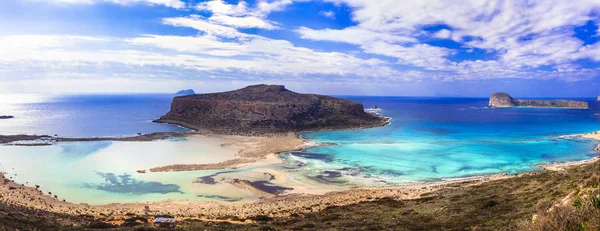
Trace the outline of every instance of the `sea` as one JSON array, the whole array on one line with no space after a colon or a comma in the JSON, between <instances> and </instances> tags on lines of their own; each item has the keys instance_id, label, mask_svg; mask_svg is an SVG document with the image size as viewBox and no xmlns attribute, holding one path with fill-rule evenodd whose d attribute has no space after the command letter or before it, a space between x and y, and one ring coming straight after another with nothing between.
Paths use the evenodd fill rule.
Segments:
<instances>
[{"instance_id":1,"label":"sea","mask_svg":"<svg viewBox=\"0 0 600 231\"><path fill-rule=\"evenodd\" d=\"M487 98L389 97L337 96L361 103L367 108L376 106L380 115L391 118L388 126L359 130L308 132L299 134L314 145L301 151L280 153L284 163L271 167L283 170L299 182L318 185L336 185L345 187L398 185L458 179L468 177L503 173L514 174L529 171L538 171L539 164L585 160L599 155L594 149L597 141L564 136L596 131L600 131L600 104L593 99L576 99L590 102L591 109L489 108ZM220 161L219 157L211 156L217 148L192 139L176 138L160 141L127 143L109 141L60 143L49 146L24 146L0 145L0 170L17 182L28 185L41 185L44 190L51 191L70 201L97 204L116 202L139 202L175 199L190 200L220 200L222 195L199 195L199 186L189 186L200 177L234 171L247 171L251 169L196 171L192 172L137 174L134 170L147 160L156 163L172 163L174 159L203 160L212 159ZM152 123L169 110L173 94L89 94L85 95L35 94L2 94L0 98L0 115L14 115L14 119L0 120L0 135L30 134L69 137L118 137L133 136L139 133L166 132L187 132L191 130L174 125ZM226 191L230 189L222 188L211 191Z\"/></svg>"}]
</instances>

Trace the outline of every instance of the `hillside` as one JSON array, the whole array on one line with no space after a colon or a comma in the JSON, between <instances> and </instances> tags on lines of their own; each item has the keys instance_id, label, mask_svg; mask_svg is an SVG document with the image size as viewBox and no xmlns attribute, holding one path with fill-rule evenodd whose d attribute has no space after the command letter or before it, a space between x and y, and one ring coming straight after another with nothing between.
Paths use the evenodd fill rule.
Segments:
<instances>
[{"instance_id":1,"label":"hillside","mask_svg":"<svg viewBox=\"0 0 600 231\"><path fill-rule=\"evenodd\" d=\"M172 123L199 130L205 129L225 133L272 133L335 129L346 129L371 127L385 125L387 119L365 112L362 104L342 99L327 96L311 94L302 94L291 91L280 85L254 85L237 90L219 93L201 94L177 97L173 99L170 112L154 122Z\"/></svg>"}]
</instances>

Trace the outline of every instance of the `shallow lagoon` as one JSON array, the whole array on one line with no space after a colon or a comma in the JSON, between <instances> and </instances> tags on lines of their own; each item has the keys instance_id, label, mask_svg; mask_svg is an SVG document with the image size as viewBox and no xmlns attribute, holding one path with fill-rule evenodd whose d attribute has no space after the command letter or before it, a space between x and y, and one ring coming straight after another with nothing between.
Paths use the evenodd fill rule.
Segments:
<instances>
[{"instance_id":1,"label":"shallow lagoon","mask_svg":"<svg viewBox=\"0 0 600 231\"><path fill-rule=\"evenodd\" d=\"M596 142L582 139L562 139L561 135L600 131L600 112L598 103L592 103L592 110L514 108L510 109L487 109L487 99L412 98L392 97L347 97L369 107L376 105L382 109L382 114L393 118L390 126L361 130L302 133L311 142L327 144L306 149L302 152L284 153L279 155L288 163L266 167L286 171L295 185L307 188L333 187L340 189L356 186L384 186L501 173L516 173L535 170L537 164L588 159L598 154L592 149ZM50 146L0 146L0 169L18 182L32 186L38 184L44 192L51 192L68 201L95 204L173 200L206 201L239 201L257 199L252 193L228 184L199 183L199 179L210 176L239 178L260 181L266 177L249 169L154 173L139 174L136 170L173 164L195 164L220 162L232 158L238 149L222 146L223 142L204 137L190 137L185 139L172 139L148 142L74 142L60 143ZM0 134L17 133L22 130L39 134L52 134L57 131L68 136L125 136L138 132L179 131L183 129L170 125L157 126L149 121L168 110L168 96L142 95L135 99L119 100L118 96L106 98L99 96L70 97L66 100L48 103L36 102L5 104L3 109L18 108L27 121L5 120L0 126ZM71 124L62 118L78 118L94 111L98 108L105 108L106 112L93 116L97 119L93 125L80 127L84 120L80 118ZM63 115L54 119L42 118L36 121L34 113L28 116L26 108L47 108L49 115ZM116 124L108 114L129 108ZM156 103L161 105L136 117L136 104L141 111L152 107ZM77 100L83 100L89 109L80 111ZM72 114L64 115L64 108L70 108ZM109 108L116 99L115 108Z\"/></svg>"},{"instance_id":2,"label":"shallow lagoon","mask_svg":"<svg viewBox=\"0 0 600 231\"><path fill-rule=\"evenodd\" d=\"M156 201L169 199L180 200L206 200L198 194L216 194L239 198L252 196L232 186L222 185L207 187L193 183L198 177L214 174L221 171L166 172L162 173L138 173L137 170L143 170L153 167L175 164L191 164L214 163L232 159L239 149L220 145L225 141L219 139L203 137L189 137L185 139L160 140L149 142L116 142L110 141L88 142L68 142L47 146L0 146L0 171L7 172L7 177L11 177L19 183L24 183L29 186L40 185L42 190L73 202L83 202L97 204L120 202L133 202Z\"/></svg>"}]
</instances>

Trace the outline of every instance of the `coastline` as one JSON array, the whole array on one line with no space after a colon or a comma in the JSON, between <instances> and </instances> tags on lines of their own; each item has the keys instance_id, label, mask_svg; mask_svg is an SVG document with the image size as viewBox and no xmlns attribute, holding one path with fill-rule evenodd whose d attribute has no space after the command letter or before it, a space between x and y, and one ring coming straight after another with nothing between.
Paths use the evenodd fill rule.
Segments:
<instances>
[{"instance_id":1,"label":"coastline","mask_svg":"<svg viewBox=\"0 0 600 231\"><path fill-rule=\"evenodd\" d=\"M77 215L86 214L92 216L102 216L99 214L114 214L118 217L123 217L127 214L144 215L144 206L149 206L156 212L177 215L178 219L191 218L210 221L235 221L231 218L244 219L264 215L272 217L283 217L301 213L320 211L330 206L343 206L383 198L392 198L400 200L418 199L429 193L442 189L470 186L492 181L538 174L534 172L527 172L514 175L500 174L477 176L453 179L444 179L434 182L421 182L407 185L375 188L354 188L345 190L325 189L295 182L282 171L267 166L283 161L275 154L281 152L299 150L315 144L302 138L298 133L289 133L284 136L262 136L256 137L223 135L196 131L188 133L173 133L178 136L204 135L208 137L234 139L235 141L224 145L237 146L241 148L233 161L209 164L155 167L162 171L193 171L198 170L254 167L253 172L271 175L270 183L293 188L281 194L267 192L243 180L227 182L237 187L243 188L260 196L257 200L238 202L199 202L170 200L148 203L117 203L101 205L76 204L60 200L60 197L42 192L38 189L18 184L2 175L4 182L0 190L1 202L11 204L17 204L46 211ZM576 166L599 162L600 158L596 157L588 160L538 165L544 171L562 171ZM157 138L163 139L171 137L163 133L159 135L144 135L140 137L118 138L118 141L147 141L144 139ZM570 138L580 138L600 140L600 131L586 134L563 136ZM114 138L59 138L56 142L104 140Z\"/></svg>"},{"instance_id":2,"label":"coastline","mask_svg":"<svg viewBox=\"0 0 600 231\"><path fill-rule=\"evenodd\" d=\"M219 222L234 222L249 223L255 217L265 216L272 217L288 217L293 215L321 211L331 206L343 206L385 198L397 200L412 200L426 197L430 194L442 189L457 189L505 179L524 177L540 174L542 172L527 172L515 175L499 174L446 181L434 182L392 187L376 188L356 188L340 191L333 191L320 194L300 194L296 193L267 198L251 202L200 202L178 201L171 200L151 203L118 203L102 205L75 204L63 201L34 188L20 185L0 174L5 181L0 188L1 202L6 204L19 205L50 212L80 216L85 215L100 218L105 218L109 217L108 221L118 225L129 217L149 215L169 214L175 216L179 221L189 219ZM556 171L564 171L582 164L598 163L598 158L593 161L582 162L568 166ZM145 211L146 206L150 208L150 212Z\"/></svg>"}]
</instances>

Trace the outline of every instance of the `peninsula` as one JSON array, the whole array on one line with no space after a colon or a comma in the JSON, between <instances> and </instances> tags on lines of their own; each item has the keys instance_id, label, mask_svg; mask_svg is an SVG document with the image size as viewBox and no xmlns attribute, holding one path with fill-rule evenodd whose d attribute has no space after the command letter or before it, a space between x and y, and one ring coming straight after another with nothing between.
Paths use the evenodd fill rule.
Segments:
<instances>
[{"instance_id":1,"label":"peninsula","mask_svg":"<svg viewBox=\"0 0 600 231\"><path fill-rule=\"evenodd\" d=\"M250 134L281 133L307 131L337 129L349 129L375 127L384 125L388 123L387 119L364 111L363 104L327 96L312 94L302 94L291 91L280 85L263 85L250 86L237 90L219 93L202 94L174 97L170 111L155 122L176 124L198 130L208 130L219 133L236 134Z\"/></svg>"},{"instance_id":2,"label":"peninsula","mask_svg":"<svg viewBox=\"0 0 600 231\"><path fill-rule=\"evenodd\" d=\"M588 109L589 107L588 103L583 101L561 100L523 100L513 99L508 93L500 92L495 92L490 96L489 106L497 108L514 107L522 107L545 108L567 108Z\"/></svg>"}]
</instances>

